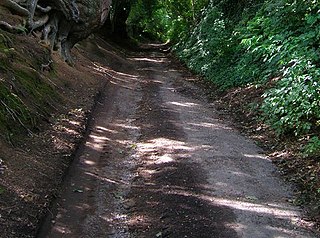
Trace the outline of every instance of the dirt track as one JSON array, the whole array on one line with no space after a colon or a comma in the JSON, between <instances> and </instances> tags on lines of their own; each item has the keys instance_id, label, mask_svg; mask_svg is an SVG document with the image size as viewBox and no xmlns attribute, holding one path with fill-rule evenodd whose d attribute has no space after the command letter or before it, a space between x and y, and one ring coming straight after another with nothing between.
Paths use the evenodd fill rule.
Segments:
<instances>
[{"instance_id":1,"label":"dirt track","mask_svg":"<svg viewBox=\"0 0 320 238\"><path fill-rule=\"evenodd\" d=\"M255 144L242 136L226 122L220 118L213 105L206 100L201 89L193 85L191 75L177 67L165 54L151 51L138 53L122 54L117 58L113 58L108 66L101 62L97 62L91 67L94 72L108 75L110 80L98 104L86 142L78 152L78 156L65 183L61 199L57 200L57 215L53 214L38 236L41 237L174 237L318 237L302 229L305 224L302 220L299 209L287 202L292 198L290 187L279 178L273 165ZM99 41L100 54L104 54L105 42Z\"/></svg>"}]
</instances>

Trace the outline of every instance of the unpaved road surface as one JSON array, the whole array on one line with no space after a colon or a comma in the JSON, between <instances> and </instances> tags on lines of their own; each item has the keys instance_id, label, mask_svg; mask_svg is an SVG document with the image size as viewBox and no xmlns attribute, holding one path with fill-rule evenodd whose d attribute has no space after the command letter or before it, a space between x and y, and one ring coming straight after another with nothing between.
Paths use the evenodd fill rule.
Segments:
<instances>
[{"instance_id":1,"label":"unpaved road surface","mask_svg":"<svg viewBox=\"0 0 320 238\"><path fill-rule=\"evenodd\" d=\"M110 80L97 106L86 142L81 148L64 186L62 194L38 237L63 237L114 237L118 238L133 237L229 237L317 237L317 235L304 229L305 223L298 208L288 203L292 198L291 188L280 179L273 164L253 142L243 137L225 121L219 117L214 105L208 102L200 89L191 83L192 76L179 68L163 53L150 50L138 53L118 53L109 65L97 62L93 64L92 70L109 76ZM104 44L101 40L99 47L103 55Z\"/></svg>"}]
</instances>

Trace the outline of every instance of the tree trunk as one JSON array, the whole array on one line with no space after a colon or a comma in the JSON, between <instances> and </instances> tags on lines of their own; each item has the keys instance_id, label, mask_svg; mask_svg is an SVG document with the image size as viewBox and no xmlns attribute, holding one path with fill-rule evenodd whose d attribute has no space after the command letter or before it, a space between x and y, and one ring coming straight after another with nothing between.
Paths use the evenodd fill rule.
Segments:
<instances>
[{"instance_id":1,"label":"tree trunk","mask_svg":"<svg viewBox=\"0 0 320 238\"><path fill-rule=\"evenodd\" d=\"M131 1L129 0L118 0L116 3L116 0L112 6L113 8L111 16L111 25L112 29L111 30L114 35L126 38L128 36L127 34L127 30L126 21L130 13L131 5Z\"/></svg>"},{"instance_id":2,"label":"tree trunk","mask_svg":"<svg viewBox=\"0 0 320 238\"><path fill-rule=\"evenodd\" d=\"M0 0L0 4L4 6L19 15L25 18L27 24L25 27L28 32L31 33L36 30L42 30L42 40L51 47L52 50L59 50L60 54L68 63L72 63L70 51L75 44L81 40L87 37L95 30L104 24L110 10L112 0L38 0ZM12 32L19 28L10 24L5 22L5 19L0 19L2 28Z\"/></svg>"}]
</instances>

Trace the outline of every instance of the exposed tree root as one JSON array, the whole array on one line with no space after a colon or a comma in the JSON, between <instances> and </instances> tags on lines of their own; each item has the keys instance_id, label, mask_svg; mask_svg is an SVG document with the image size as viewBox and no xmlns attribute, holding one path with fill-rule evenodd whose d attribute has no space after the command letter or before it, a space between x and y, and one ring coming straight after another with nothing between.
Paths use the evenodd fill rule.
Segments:
<instances>
[{"instance_id":1,"label":"exposed tree root","mask_svg":"<svg viewBox=\"0 0 320 238\"><path fill-rule=\"evenodd\" d=\"M31 30L31 31L35 29L34 26L34 19L35 11L37 7L38 0L28 0L29 15L28 16L28 23L27 21L28 26Z\"/></svg>"},{"instance_id":2,"label":"exposed tree root","mask_svg":"<svg viewBox=\"0 0 320 238\"><path fill-rule=\"evenodd\" d=\"M45 8L38 5L37 6L37 10L38 10L43 13L47 13L51 11L52 9L53 8L49 6L45 7Z\"/></svg>"},{"instance_id":3,"label":"exposed tree root","mask_svg":"<svg viewBox=\"0 0 320 238\"><path fill-rule=\"evenodd\" d=\"M6 0L2 0L1 3L3 6L13 11L22 16L27 16L25 17L29 16L30 12L25 8L21 6L16 2L18 1Z\"/></svg>"},{"instance_id":4,"label":"exposed tree root","mask_svg":"<svg viewBox=\"0 0 320 238\"><path fill-rule=\"evenodd\" d=\"M1 0L1 4L12 12L21 16L25 20L26 24L25 28L12 25L4 20L0 21L0 28L12 33L23 33L25 32L31 34L35 31L42 31L42 41L49 46L50 46L51 50L58 50L63 59L70 64L73 64L73 62L70 51L76 43L90 35L93 31L95 29L103 24L110 9L111 0L97 0L93 1L81 0L12 0Z\"/></svg>"},{"instance_id":5,"label":"exposed tree root","mask_svg":"<svg viewBox=\"0 0 320 238\"><path fill-rule=\"evenodd\" d=\"M42 16L39 20L38 18L38 20L33 22L32 26L32 30L31 28L30 32L34 31L34 30L39 28L43 26L49 21L49 16L47 15Z\"/></svg>"},{"instance_id":6,"label":"exposed tree root","mask_svg":"<svg viewBox=\"0 0 320 238\"><path fill-rule=\"evenodd\" d=\"M0 29L7 31L11 33L18 34L22 34L26 32L24 28L22 27L17 26L13 26L6 22L2 21L0 21Z\"/></svg>"}]
</instances>

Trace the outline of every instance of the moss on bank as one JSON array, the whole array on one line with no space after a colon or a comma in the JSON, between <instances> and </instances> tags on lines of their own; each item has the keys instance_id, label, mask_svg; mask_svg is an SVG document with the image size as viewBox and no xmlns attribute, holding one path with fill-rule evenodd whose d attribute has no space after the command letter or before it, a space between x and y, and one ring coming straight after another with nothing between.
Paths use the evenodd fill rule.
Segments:
<instances>
[{"instance_id":1,"label":"moss on bank","mask_svg":"<svg viewBox=\"0 0 320 238\"><path fill-rule=\"evenodd\" d=\"M0 119L0 125L1 137L7 141L11 141L16 137L37 131L41 122L47 119L54 108L55 101L59 98L53 87L49 81L38 72L41 71L41 60L44 64L44 59L48 54L47 49L39 50L38 54L30 54L26 53L26 49L16 48L13 42L16 36L0 31Z\"/></svg>"}]
</instances>

